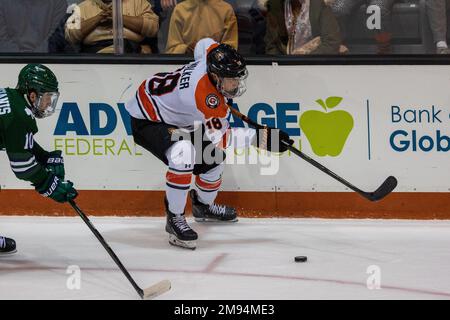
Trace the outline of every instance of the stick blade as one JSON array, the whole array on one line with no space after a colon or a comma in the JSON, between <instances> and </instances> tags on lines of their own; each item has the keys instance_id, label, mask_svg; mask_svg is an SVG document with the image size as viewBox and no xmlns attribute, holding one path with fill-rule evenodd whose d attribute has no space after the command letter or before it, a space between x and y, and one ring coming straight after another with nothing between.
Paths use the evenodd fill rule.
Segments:
<instances>
[{"instance_id":1,"label":"stick blade","mask_svg":"<svg viewBox=\"0 0 450 320\"><path fill-rule=\"evenodd\" d=\"M397 179L393 176L389 176L377 190L369 194L369 200L374 201L378 201L382 199L393 191L396 187L398 183Z\"/></svg>"},{"instance_id":2,"label":"stick blade","mask_svg":"<svg viewBox=\"0 0 450 320\"><path fill-rule=\"evenodd\" d=\"M143 299L152 299L170 290L171 288L171 282L168 280L163 280L143 290Z\"/></svg>"}]
</instances>

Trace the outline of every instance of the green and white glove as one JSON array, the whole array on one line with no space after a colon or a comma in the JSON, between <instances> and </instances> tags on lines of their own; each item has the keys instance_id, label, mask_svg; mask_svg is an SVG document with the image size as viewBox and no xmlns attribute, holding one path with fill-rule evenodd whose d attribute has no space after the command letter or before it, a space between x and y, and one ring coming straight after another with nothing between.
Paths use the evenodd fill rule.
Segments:
<instances>
[{"instance_id":1,"label":"green and white glove","mask_svg":"<svg viewBox=\"0 0 450 320\"><path fill-rule=\"evenodd\" d=\"M36 191L40 193L43 197L48 197L58 202L63 203L76 198L78 194L71 181L64 181L54 174L50 173L47 179L39 186L35 187Z\"/></svg>"}]
</instances>

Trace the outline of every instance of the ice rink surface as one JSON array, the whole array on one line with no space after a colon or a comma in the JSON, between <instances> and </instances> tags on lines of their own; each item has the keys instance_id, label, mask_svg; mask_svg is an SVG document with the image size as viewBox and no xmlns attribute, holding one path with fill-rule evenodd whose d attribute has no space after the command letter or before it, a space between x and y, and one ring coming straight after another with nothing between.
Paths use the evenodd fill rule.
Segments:
<instances>
[{"instance_id":1,"label":"ice rink surface","mask_svg":"<svg viewBox=\"0 0 450 320\"><path fill-rule=\"evenodd\" d=\"M236 224L199 224L189 219L191 225L199 234L198 248L194 251L169 246L164 218L91 218L92 221L142 288L164 279L171 280L172 289L156 299L274 299L278 300L301 299L450 299L450 221L368 220L281 219L242 219ZM0 300L9 299L140 299L137 294L106 252L81 219L77 217L0 217L0 234L14 238L18 245L18 254L0 257ZM307 263L296 263L293 258L300 255L309 257Z\"/></svg>"}]
</instances>

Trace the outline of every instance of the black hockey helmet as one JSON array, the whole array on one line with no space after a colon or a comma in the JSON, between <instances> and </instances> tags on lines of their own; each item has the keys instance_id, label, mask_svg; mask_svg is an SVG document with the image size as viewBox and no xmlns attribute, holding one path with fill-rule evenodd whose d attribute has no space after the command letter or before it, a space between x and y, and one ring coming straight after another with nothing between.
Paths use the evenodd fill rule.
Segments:
<instances>
[{"instance_id":1,"label":"black hockey helmet","mask_svg":"<svg viewBox=\"0 0 450 320\"><path fill-rule=\"evenodd\" d=\"M217 76L217 80L215 80L217 89L227 98L233 98L241 96L246 90L245 81L248 75L245 59L232 46L225 44L220 44L209 52L207 56L207 71L209 75L213 74ZM231 89L224 83L225 79L231 79L235 84Z\"/></svg>"}]
</instances>

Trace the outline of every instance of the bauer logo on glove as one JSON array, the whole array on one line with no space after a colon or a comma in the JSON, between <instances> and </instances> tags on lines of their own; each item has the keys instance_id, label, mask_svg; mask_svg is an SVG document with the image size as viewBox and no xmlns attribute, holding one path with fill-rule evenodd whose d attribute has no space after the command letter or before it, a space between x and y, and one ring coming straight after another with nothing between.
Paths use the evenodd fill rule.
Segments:
<instances>
[{"instance_id":1,"label":"bauer logo on glove","mask_svg":"<svg viewBox=\"0 0 450 320\"><path fill-rule=\"evenodd\" d=\"M46 164L46 169L54 174L61 179L64 180L65 176L64 160L62 156L62 152L60 150L56 150L54 151L49 153L49 157Z\"/></svg>"}]
</instances>

